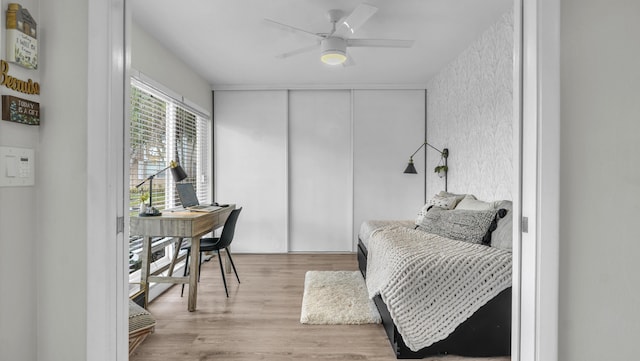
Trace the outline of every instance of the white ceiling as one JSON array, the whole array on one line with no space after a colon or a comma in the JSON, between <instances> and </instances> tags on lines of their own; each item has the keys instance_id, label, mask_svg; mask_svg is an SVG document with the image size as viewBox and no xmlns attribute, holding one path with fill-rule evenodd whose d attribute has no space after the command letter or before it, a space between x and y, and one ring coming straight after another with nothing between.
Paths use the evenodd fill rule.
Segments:
<instances>
[{"instance_id":1,"label":"white ceiling","mask_svg":"<svg viewBox=\"0 0 640 361\"><path fill-rule=\"evenodd\" d=\"M331 26L327 19L327 10L340 9L349 14L362 0L131 0L133 20L177 55L194 70L210 82L214 89L236 88L309 87L383 87L388 86L423 87L433 75L465 49L503 14L512 7L512 0L368 0L364 1L379 9L351 38L415 39L413 48L348 48L348 54L354 59L355 65L346 67L334 67L320 63L320 50L282 59L275 57L279 54L315 44L309 35L284 31L267 23L262 19L267 18L315 33L330 32Z\"/></svg>"}]
</instances>

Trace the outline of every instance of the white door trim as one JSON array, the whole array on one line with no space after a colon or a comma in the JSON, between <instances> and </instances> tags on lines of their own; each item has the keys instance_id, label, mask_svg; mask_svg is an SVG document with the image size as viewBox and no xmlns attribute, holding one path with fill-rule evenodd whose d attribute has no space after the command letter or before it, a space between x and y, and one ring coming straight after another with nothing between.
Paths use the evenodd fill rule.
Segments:
<instances>
[{"instance_id":1,"label":"white door trim","mask_svg":"<svg viewBox=\"0 0 640 361\"><path fill-rule=\"evenodd\" d=\"M124 217L124 155L125 95L124 78L125 64L124 33L125 29L124 16L125 0L88 0L88 42L87 57L88 63L87 124L87 212L86 335L86 361L124 361L128 359L128 324L127 281L128 273L126 267L127 251L124 240L124 222L118 222L119 217Z\"/></svg>"},{"instance_id":2,"label":"white door trim","mask_svg":"<svg viewBox=\"0 0 640 361\"><path fill-rule=\"evenodd\" d=\"M520 302L514 301L514 331L515 352L515 359L521 361L557 361L558 339L558 290L559 272L558 261L559 239L559 165L560 143L559 135L560 93L560 0L522 0L522 89L522 129L522 153L519 166L521 170L521 216L528 218L528 233L520 233L521 217L514 219L514 231L519 233L514 246L514 254L518 266L514 266L517 289L513 288Z\"/></svg>"},{"instance_id":3,"label":"white door trim","mask_svg":"<svg viewBox=\"0 0 640 361\"><path fill-rule=\"evenodd\" d=\"M513 13L514 34L513 85L513 113L514 117L513 126L513 168L514 174L513 195L513 253L512 302L512 335L511 350L512 360L520 361L521 339L521 280L521 230L519 221L522 217L521 206L522 202L522 115L523 93L522 89L523 65L523 0L514 0Z\"/></svg>"}]
</instances>

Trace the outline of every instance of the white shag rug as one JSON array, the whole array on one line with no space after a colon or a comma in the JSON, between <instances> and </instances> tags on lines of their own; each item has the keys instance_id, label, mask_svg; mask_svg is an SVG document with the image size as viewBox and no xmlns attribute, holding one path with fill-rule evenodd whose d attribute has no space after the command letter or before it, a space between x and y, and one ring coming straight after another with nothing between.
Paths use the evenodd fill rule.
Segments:
<instances>
[{"instance_id":1,"label":"white shag rug","mask_svg":"<svg viewBox=\"0 0 640 361\"><path fill-rule=\"evenodd\" d=\"M360 324L380 323L381 319L374 302L369 298L365 282L359 271L308 271L305 276L304 290L300 322L304 324L318 324L334 325L347 324L351 325Z\"/></svg>"}]
</instances>

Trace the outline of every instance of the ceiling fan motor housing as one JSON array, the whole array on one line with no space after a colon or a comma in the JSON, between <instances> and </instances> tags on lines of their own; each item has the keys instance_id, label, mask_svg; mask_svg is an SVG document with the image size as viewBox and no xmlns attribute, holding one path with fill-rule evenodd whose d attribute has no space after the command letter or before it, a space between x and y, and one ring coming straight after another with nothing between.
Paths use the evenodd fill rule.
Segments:
<instances>
[{"instance_id":1,"label":"ceiling fan motor housing","mask_svg":"<svg viewBox=\"0 0 640 361\"><path fill-rule=\"evenodd\" d=\"M346 42L344 39L337 37L329 37L321 41L321 47L322 53L321 60L325 63L332 65L336 65L341 64L346 60Z\"/></svg>"}]
</instances>

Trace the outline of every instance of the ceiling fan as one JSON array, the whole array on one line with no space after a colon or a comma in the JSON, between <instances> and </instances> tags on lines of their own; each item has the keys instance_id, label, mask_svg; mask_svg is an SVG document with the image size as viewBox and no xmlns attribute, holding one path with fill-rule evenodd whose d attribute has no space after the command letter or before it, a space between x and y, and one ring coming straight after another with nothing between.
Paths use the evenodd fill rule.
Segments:
<instances>
[{"instance_id":1,"label":"ceiling fan","mask_svg":"<svg viewBox=\"0 0 640 361\"><path fill-rule=\"evenodd\" d=\"M381 39L352 39L351 37L378 9L370 4L362 3L352 12L349 15L345 16L343 11L336 9L329 10L327 14L328 19L332 26L331 32L325 33L316 33L285 24L269 19L264 19L269 23L285 30L305 34L315 38L315 44L278 55L277 58L286 58L308 52L320 48L321 52L321 61L330 65L354 65L353 59L347 53L347 47L367 47L390 48L409 48L414 44L414 40Z\"/></svg>"}]
</instances>

